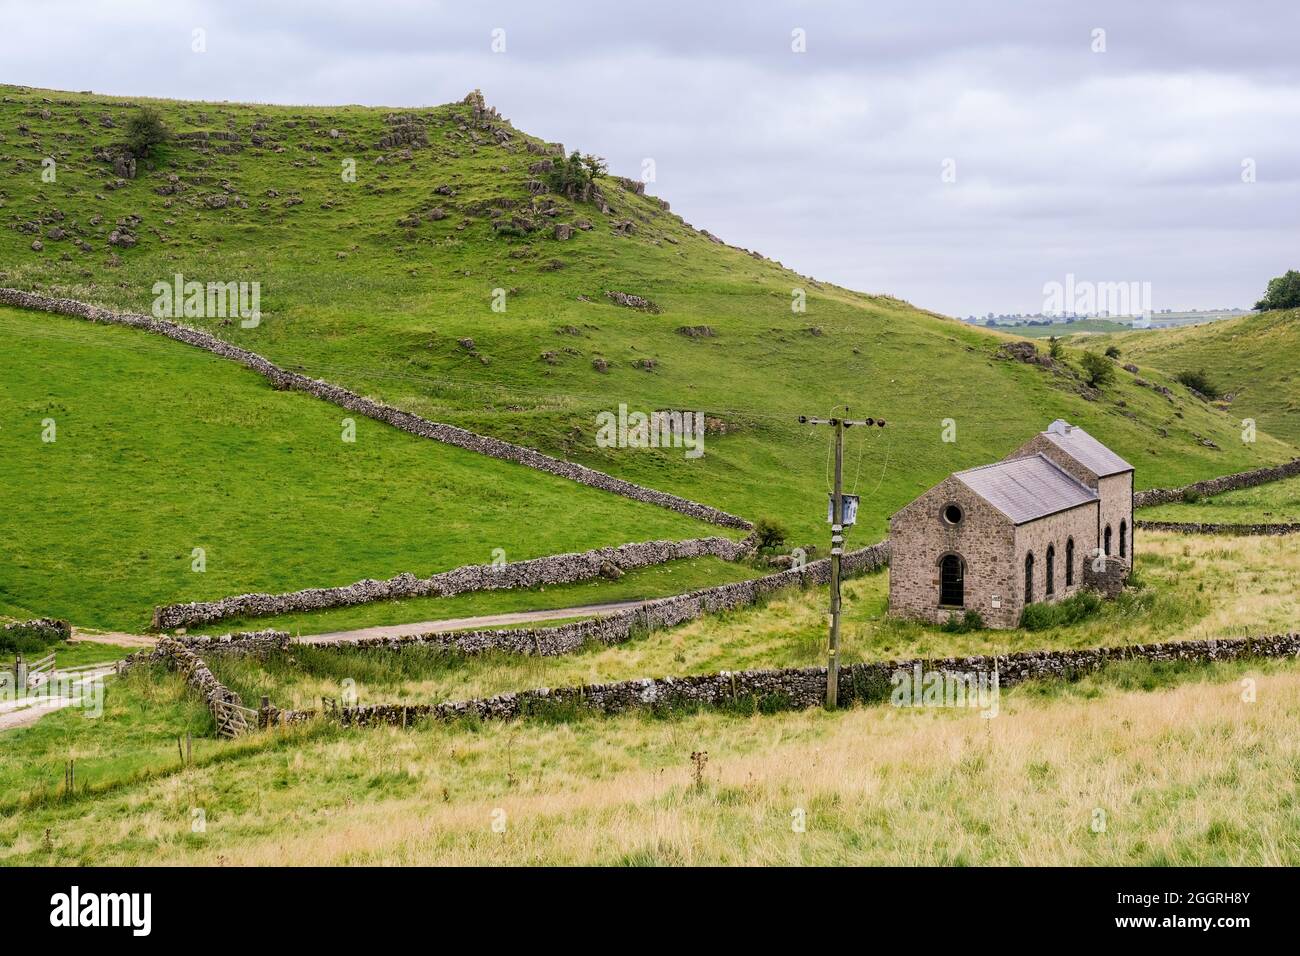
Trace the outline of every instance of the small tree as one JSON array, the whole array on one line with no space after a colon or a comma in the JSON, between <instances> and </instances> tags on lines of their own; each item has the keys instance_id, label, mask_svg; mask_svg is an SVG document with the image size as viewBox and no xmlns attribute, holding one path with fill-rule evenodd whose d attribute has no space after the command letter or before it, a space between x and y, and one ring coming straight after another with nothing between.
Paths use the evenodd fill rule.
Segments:
<instances>
[{"instance_id":1,"label":"small tree","mask_svg":"<svg viewBox=\"0 0 1300 956\"><path fill-rule=\"evenodd\" d=\"M1099 353L1086 351L1079 360L1088 384L1094 388L1100 388L1113 380L1114 373L1112 363Z\"/></svg>"},{"instance_id":2,"label":"small tree","mask_svg":"<svg viewBox=\"0 0 1300 956\"><path fill-rule=\"evenodd\" d=\"M1114 345L1109 345L1105 351L1105 356L1113 360L1117 360L1121 357L1121 352L1118 347Z\"/></svg>"},{"instance_id":3,"label":"small tree","mask_svg":"<svg viewBox=\"0 0 1300 956\"><path fill-rule=\"evenodd\" d=\"M1060 339L1056 336L1050 336L1048 340L1049 348L1049 356L1053 359L1058 359L1062 356L1063 345Z\"/></svg>"},{"instance_id":4,"label":"small tree","mask_svg":"<svg viewBox=\"0 0 1300 956\"><path fill-rule=\"evenodd\" d=\"M1293 270L1288 270L1284 275L1271 279L1268 284L1265 297L1255 304L1255 309L1262 311L1296 308L1300 306L1300 272Z\"/></svg>"},{"instance_id":5,"label":"small tree","mask_svg":"<svg viewBox=\"0 0 1300 956\"><path fill-rule=\"evenodd\" d=\"M549 175L550 186L556 192L577 200L585 200L599 175L606 173L606 162L601 158L574 150L568 157L557 162Z\"/></svg>"},{"instance_id":6,"label":"small tree","mask_svg":"<svg viewBox=\"0 0 1300 956\"><path fill-rule=\"evenodd\" d=\"M762 551L774 550L784 544L788 536L788 531L784 526L772 519L766 518L759 518L755 524L754 531L756 538L758 549Z\"/></svg>"},{"instance_id":7,"label":"small tree","mask_svg":"<svg viewBox=\"0 0 1300 956\"><path fill-rule=\"evenodd\" d=\"M140 159L151 155L154 149L168 140L170 135L169 131L165 125L159 112L151 106L143 106L128 120L126 128L126 138L128 149L135 158Z\"/></svg>"}]
</instances>

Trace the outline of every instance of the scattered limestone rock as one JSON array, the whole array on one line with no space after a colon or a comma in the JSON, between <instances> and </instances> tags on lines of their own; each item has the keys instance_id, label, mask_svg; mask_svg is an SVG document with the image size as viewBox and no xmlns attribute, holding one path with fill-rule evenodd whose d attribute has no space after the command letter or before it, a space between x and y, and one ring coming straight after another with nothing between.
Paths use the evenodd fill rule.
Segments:
<instances>
[{"instance_id":1,"label":"scattered limestone rock","mask_svg":"<svg viewBox=\"0 0 1300 956\"><path fill-rule=\"evenodd\" d=\"M660 309L655 303L641 296L611 290L605 292L606 297L617 304L625 307L634 308L654 313L660 313Z\"/></svg>"}]
</instances>

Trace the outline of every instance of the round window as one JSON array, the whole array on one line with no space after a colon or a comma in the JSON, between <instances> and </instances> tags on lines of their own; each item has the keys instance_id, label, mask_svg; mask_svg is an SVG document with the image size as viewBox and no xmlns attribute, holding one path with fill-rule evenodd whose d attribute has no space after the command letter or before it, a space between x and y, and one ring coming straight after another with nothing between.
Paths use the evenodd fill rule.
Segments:
<instances>
[{"instance_id":1,"label":"round window","mask_svg":"<svg viewBox=\"0 0 1300 956\"><path fill-rule=\"evenodd\" d=\"M942 515L943 519L947 524L952 525L960 524L963 519L963 512L960 506L954 503L949 503L943 510Z\"/></svg>"}]
</instances>

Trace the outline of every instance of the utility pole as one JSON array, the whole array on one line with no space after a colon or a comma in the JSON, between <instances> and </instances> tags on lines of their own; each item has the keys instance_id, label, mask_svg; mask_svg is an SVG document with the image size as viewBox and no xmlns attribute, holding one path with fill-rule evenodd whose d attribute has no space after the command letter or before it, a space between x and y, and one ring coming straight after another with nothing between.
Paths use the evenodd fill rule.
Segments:
<instances>
[{"instance_id":1,"label":"utility pole","mask_svg":"<svg viewBox=\"0 0 1300 956\"><path fill-rule=\"evenodd\" d=\"M842 476L844 431L854 425L885 427L885 421L876 419L852 420L845 418L824 419L799 416L798 420L800 424L827 425L835 428L834 481L830 512L832 529L830 595L831 622L830 627L826 705L827 709L835 709L838 703L839 641L841 602L840 592L841 570L845 526L842 522L844 518ZM846 415L849 410L846 405L844 409Z\"/></svg>"}]
</instances>

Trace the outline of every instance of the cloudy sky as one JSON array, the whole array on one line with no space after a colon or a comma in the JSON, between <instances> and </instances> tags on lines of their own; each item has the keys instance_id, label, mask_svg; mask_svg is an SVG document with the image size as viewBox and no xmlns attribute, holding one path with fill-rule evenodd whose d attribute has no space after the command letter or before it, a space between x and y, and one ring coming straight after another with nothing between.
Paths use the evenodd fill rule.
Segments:
<instances>
[{"instance_id":1,"label":"cloudy sky","mask_svg":"<svg viewBox=\"0 0 1300 956\"><path fill-rule=\"evenodd\" d=\"M654 161L654 191L692 223L814 276L957 315L1040 310L1049 282L1150 282L1154 308L1250 306L1269 277L1300 265L1300 5L1294 0L1263 2L1056 2L1052 0L849 2L642 2L358 0L116 0L1 0L0 81L117 94L290 103L414 106L445 103L476 87L522 130L607 157L614 172L639 177L646 159ZM206 52L194 53L194 30L205 30Z\"/></svg>"}]
</instances>

